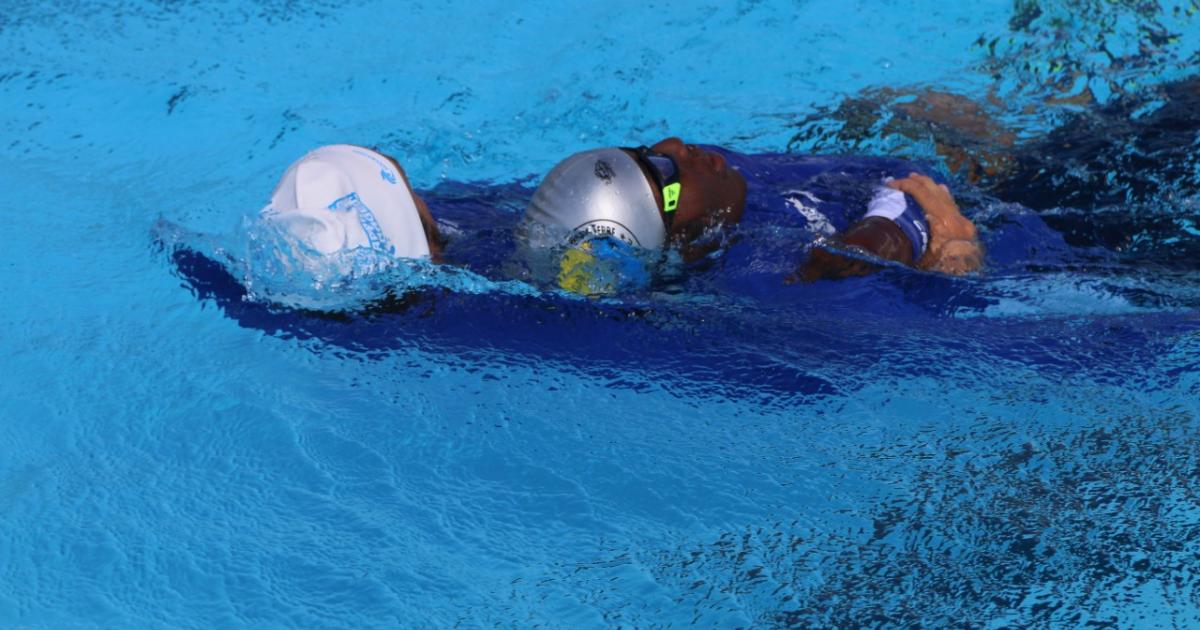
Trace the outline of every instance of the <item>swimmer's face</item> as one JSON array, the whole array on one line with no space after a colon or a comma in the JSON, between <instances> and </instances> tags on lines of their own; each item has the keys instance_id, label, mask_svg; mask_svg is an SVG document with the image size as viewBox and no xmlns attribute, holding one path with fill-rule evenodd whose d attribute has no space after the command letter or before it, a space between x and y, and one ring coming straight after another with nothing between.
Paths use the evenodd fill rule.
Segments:
<instances>
[{"instance_id":1,"label":"swimmer's face","mask_svg":"<svg viewBox=\"0 0 1200 630\"><path fill-rule=\"evenodd\" d=\"M737 223L743 214L746 196L746 182L741 174L727 165L722 155L685 143L677 137L669 137L652 146L653 150L671 157L677 165L682 188L678 205L668 238L676 243L685 244L695 240L707 229L723 224L729 226ZM662 209L661 192L651 179L651 185Z\"/></svg>"}]
</instances>

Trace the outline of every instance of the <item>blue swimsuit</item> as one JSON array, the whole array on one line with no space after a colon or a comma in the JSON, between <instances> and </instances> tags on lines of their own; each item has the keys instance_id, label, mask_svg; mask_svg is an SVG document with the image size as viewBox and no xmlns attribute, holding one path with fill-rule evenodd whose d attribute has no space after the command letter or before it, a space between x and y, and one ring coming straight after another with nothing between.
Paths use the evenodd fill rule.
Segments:
<instances>
[{"instance_id":1,"label":"blue swimsuit","mask_svg":"<svg viewBox=\"0 0 1200 630\"><path fill-rule=\"evenodd\" d=\"M790 154L740 154L720 147L706 146L724 156L728 165L739 170L747 182L747 201L742 226L769 225L804 228L809 232L812 240L844 231L857 222L869 216L880 216L894 222L907 236L912 246L914 263L928 248L929 228L924 213L913 198L885 186L886 180L903 178L914 172L928 175L942 183L943 179L929 169L905 160L893 158L853 156L814 156Z\"/></svg>"}]
</instances>

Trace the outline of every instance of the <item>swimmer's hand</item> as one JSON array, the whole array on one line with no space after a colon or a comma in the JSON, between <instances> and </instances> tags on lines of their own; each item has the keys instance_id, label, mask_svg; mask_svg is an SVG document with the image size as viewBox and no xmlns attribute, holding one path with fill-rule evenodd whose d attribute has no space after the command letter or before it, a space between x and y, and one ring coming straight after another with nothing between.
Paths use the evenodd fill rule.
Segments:
<instances>
[{"instance_id":1,"label":"swimmer's hand","mask_svg":"<svg viewBox=\"0 0 1200 630\"><path fill-rule=\"evenodd\" d=\"M911 244L904 232L893 221L880 217L869 217L857 223L834 239L834 244L858 250L885 260L949 274L960 275L977 270L982 266L982 249L978 243L974 224L963 216L946 186L938 184L926 176L914 173L904 179L890 182L888 186L911 195L923 209L930 228L930 241L926 253L917 261L912 260ZM812 249L808 259L785 283L810 282L822 279L835 279L869 274L878 270L880 266L860 258L843 255L836 251L817 246Z\"/></svg>"},{"instance_id":2,"label":"swimmer's hand","mask_svg":"<svg viewBox=\"0 0 1200 630\"><path fill-rule=\"evenodd\" d=\"M978 270L982 266L983 258L982 248L977 239L976 228L970 220L963 216L947 186L936 182L927 176L913 173L904 179L891 181L888 185L913 197L923 209L930 228L930 240L928 250L916 264L918 268L956 275L961 275Z\"/></svg>"}]
</instances>

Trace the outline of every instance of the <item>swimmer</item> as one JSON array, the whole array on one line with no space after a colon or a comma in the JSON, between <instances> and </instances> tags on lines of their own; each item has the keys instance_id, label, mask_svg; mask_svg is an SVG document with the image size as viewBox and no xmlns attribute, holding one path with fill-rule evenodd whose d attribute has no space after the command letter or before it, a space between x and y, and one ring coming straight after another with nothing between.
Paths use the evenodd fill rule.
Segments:
<instances>
[{"instance_id":1,"label":"swimmer","mask_svg":"<svg viewBox=\"0 0 1200 630\"><path fill-rule=\"evenodd\" d=\"M973 224L962 215L947 187L916 171L918 167L900 160L786 155L743 155L717 147L699 147L669 137L651 147L597 149L576 154L557 164L538 188L525 213L532 248L567 247L558 281L566 289L593 293L586 274L576 272L577 263L592 262L599 240L644 252L677 248L686 262L693 262L721 247L712 232L741 222L744 214L769 214L798 195L822 203L840 195L838 217L812 216L785 209L783 214L843 228L839 235L829 235L790 279L807 281L863 274L879 268L857 256L844 256L849 250L923 269L961 275L979 269L983 257ZM830 186L831 182L845 183L845 175L870 192L856 208L845 208L846 186ZM857 212L855 221L842 220Z\"/></svg>"},{"instance_id":2,"label":"swimmer","mask_svg":"<svg viewBox=\"0 0 1200 630\"><path fill-rule=\"evenodd\" d=\"M394 158L370 149L352 145L340 144L320 147L311 151L289 166L278 183L270 202L260 213L261 221L277 229L307 256L320 257L364 249L398 258L425 259L441 263L444 241L424 200L413 191L405 172Z\"/></svg>"}]
</instances>

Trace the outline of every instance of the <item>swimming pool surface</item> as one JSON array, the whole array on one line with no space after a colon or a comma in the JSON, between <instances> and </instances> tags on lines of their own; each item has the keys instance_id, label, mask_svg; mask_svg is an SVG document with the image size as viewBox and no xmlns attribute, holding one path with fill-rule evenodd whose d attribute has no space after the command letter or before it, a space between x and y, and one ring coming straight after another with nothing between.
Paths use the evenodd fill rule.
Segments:
<instances>
[{"instance_id":1,"label":"swimming pool surface","mask_svg":"<svg viewBox=\"0 0 1200 630\"><path fill-rule=\"evenodd\" d=\"M987 273L960 280L894 269L870 278L783 287L784 268L710 268L651 292L597 303L553 295L511 276L497 253L539 176L566 154L593 146L649 143L671 134L749 152L862 152L936 161L929 144L874 132L848 142L834 110L847 98L886 87L933 88L992 103L992 115L1027 139L1043 136L1076 110L1085 90L1099 106L1191 76L1200 61L1200 6L1193 2L833 2L772 0L704 3L619 2L116 2L9 2L0 16L0 185L5 236L0 273L0 628L253 628L1084 627L1197 627L1200 609L1200 196L1180 182L1200 180L1200 159L1135 203L1044 211L1056 218L1119 225L1129 237L1118 246L1067 244L1034 213L960 183L960 198L991 251ZM399 158L474 266L442 280L436 299L399 312L331 320L254 302L212 258L239 259L239 225L262 206L282 169L304 151L332 141L373 145ZM787 234L744 234L784 251Z\"/></svg>"}]
</instances>

